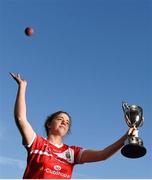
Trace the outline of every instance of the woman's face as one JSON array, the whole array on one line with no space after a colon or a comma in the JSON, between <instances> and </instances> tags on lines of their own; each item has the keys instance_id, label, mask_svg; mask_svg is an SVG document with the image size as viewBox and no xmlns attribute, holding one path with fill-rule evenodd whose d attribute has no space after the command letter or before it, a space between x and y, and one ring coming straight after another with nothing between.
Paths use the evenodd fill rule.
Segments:
<instances>
[{"instance_id":1,"label":"woman's face","mask_svg":"<svg viewBox=\"0 0 152 180\"><path fill-rule=\"evenodd\" d=\"M48 125L49 129L51 132L51 134L58 135L62 136L63 137L66 135L69 129L70 125L70 120L67 114L63 113L59 114L58 116L52 120L52 122Z\"/></svg>"}]
</instances>

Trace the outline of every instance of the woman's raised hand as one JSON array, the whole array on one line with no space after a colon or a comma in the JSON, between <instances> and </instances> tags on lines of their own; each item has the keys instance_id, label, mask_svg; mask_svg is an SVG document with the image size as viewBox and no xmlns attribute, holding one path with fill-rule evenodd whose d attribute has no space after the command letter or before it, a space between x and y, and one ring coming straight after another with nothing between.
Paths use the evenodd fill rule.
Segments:
<instances>
[{"instance_id":1,"label":"woman's raised hand","mask_svg":"<svg viewBox=\"0 0 152 180\"><path fill-rule=\"evenodd\" d=\"M20 74L16 73L10 73L10 74L15 81L16 81L18 85L22 85L26 86L27 85L27 81L21 78Z\"/></svg>"},{"instance_id":2,"label":"woman's raised hand","mask_svg":"<svg viewBox=\"0 0 152 180\"><path fill-rule=\"evenodd\" d=\"M128 132L128 136L133 136L138 137L138 129L134 127L130 128L129 128Z\"/></svg>"}]
</instances>

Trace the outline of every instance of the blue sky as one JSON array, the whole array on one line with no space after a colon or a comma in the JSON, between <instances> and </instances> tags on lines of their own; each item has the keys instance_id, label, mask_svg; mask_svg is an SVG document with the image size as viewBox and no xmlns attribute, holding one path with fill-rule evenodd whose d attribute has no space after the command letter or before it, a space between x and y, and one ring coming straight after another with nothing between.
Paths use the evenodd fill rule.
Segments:
<instances>
[{"instance_id":1,"label":"blue sky","mask_svg":"<svg viewBox=\"0 0 152 180\"><path fill-rule=\"evenodd\" d=\"M33 127L38 134L45 136L43 125L46 117L55 111L62 110L69 112L73 118L72 133L65 139L65 143L72 145L76 145L91 149L101 149L111 144L122 136L128 129L124 119L121 104L124 99L130 104L136 104L143 107L145 120L144 124L139 130L139 135L144 141L144 145L147 149L147 154L143 157L139 159L130 159L123 157L119 151L106 161L75 166L73 178L152 178L152 168L151 164L152 156L152 145L151 141L152 133L151 126L152 128L152 97L151 93L152 89L151 77L152 39L152 0L146 0L57 0L0 0L0 75L0 140L1 145L0 152L0 178L22 178L26 162L26 151L22 145L21 138L19 133L15 125L13 115L13 108L16 96L17 86L13 80L9 77L9 72L18 72L28 81L27 94L27 112L28 118ZM32 26L35 32L32 37L27 37L24 33L24 29L28 26Z\"/></svg>"}]
</instances>

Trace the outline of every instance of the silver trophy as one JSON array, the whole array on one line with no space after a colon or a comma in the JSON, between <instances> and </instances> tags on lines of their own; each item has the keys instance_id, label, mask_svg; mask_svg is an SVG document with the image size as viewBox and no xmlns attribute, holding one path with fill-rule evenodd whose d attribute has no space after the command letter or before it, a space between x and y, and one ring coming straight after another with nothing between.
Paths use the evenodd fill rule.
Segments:
<instances>
[{"instance_id":1,"label":"silver trophy","mask_svg":"<svg viewBox=\"0 0 152 180\"><path fill-rule=\"evenodd\" d=\"M129 158L139 158L145 155L146 153L146 149L143 145L143 140L137 136L134 136L128 135L128 137L124 144L123 148L121 150L122 155ZM124 113L125 120L128 126L131 128L133 127L137 129L143 125L144 119L143 114L143 110L140 106L134 105L129 105L125 102L122 102L122 106Z\"/></svg>"}]
</instances>

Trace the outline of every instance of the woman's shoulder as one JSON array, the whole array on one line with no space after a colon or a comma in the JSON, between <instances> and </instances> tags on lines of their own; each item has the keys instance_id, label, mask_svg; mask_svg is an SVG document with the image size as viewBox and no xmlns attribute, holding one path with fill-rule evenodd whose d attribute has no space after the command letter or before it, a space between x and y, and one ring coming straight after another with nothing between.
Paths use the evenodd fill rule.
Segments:
<instances>
[{"instance_id":1,"label":"woman's shoulder","mask_svg":"<svg viewBox=\"0 0 152 180\"><path fill-rule=\"evenodd\" d=\"M48 141L47 138L44 137L38 134L36 134L36 136L37 140L43 142L47 142Z\"/></svg>"},{"instance_id":2,"label":"woman's shoulder","mask_svg":"<svg viewBox=\"0 0 152 180\"><path fill-rule=\"evenodd\" d=\"M68 148L75 150L80 149L84 149L82 147L75 145L70 145L64 144L65 147Z\"/></svg>"},{"instance_id":3,"label":"woman's shoulder","mask_svg":"<svg viewBox=\"0 0 152 180\"><path fill-rule=\"evenodd\" d=\"M35 139L34 138L33 144L42 144L47 143L47 139L44 137L38 134L36 134Z\"/></svg>"}]
</instances>

